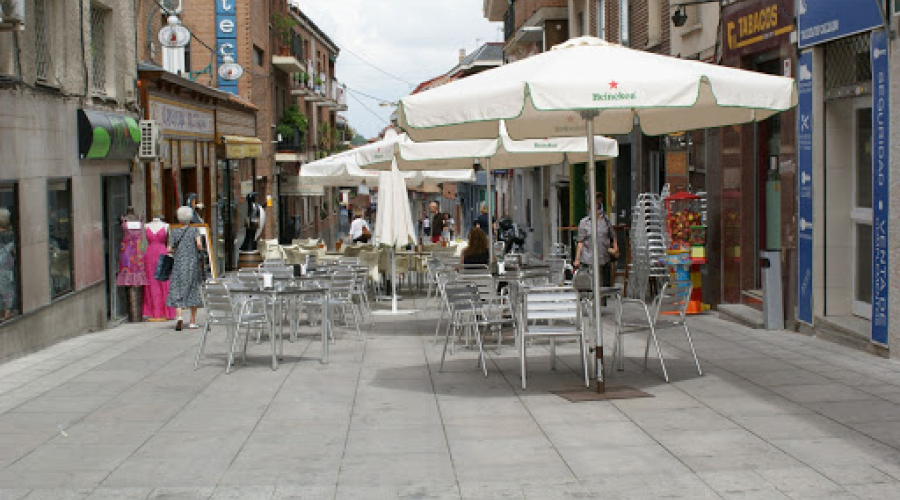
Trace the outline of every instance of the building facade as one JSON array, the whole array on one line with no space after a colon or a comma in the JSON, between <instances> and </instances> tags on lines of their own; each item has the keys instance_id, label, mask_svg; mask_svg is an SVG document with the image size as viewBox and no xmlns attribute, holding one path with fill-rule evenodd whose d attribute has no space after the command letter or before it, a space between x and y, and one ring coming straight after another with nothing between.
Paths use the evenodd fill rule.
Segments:
<instances>
[{"instance_id":1,"label":"building facade","mask_svg":"<svg viewBox=\"0 0 900 500\"><path fill-rule=\"evenodd\" d=\"M24 29L4 24L0 36L0 217L0 360L20 355L124 318L128 309L129 294L115 285L122 231L119 219L131 205L138 214L145 214L143 177L135 174L133 160L139 140L134 44L120 42L135 39L134 3L126 0L99 0L91 2L70 2L59 0L28 0L24 2Z\"/></svg>"},{"instance_id":2,"label":"building facade","mask_svg":"<svg viewBox=\"0 0 900 500\"><path fill-rule=\"evenodd\" d=\"M800 2L797 14L799 55L797 77L800 93L797 130L798 138L797 174L798 196L797 319L803 330L855 342L877 352L886 353L893 342L896 346L896 313L890 313L892 278L889 255L898 247L889 245L892 237L890 182L892 140L890 98L897 81L891 81L891 48L885 28L895 23L893 13L880 11L881 2L860 3L852 9L843 8L843 2L823 0L818 2Z\"/></svg>"}]
</instances>

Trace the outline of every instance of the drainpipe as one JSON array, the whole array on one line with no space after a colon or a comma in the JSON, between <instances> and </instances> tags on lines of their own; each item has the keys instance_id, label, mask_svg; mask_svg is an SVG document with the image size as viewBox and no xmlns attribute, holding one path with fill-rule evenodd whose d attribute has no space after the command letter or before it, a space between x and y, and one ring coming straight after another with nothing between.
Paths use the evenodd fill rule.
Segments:
<instances>
[{"instance_id":1,"label":"drainpipe","mask_svg":"<svg viewBox=\"0 0 900 500\"><path fill-rule=\"evenodd\" d=\"M574 4L575 0L568 0L567 12L568 18L568 36L571 40L576 32L576 27L575 6Z\"/></svg>"}]
</instances>

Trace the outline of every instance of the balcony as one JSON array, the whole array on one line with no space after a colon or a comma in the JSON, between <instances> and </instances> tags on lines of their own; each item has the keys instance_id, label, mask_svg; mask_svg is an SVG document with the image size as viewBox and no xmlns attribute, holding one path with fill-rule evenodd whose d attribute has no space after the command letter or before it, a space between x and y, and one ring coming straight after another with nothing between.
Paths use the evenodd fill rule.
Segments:
<instances>
[{"instance_id":1,"label":"balcony","mask_svg":"<svg viewBox=\"0 0 900 500\"><path fill-rule=\"evenodd\" d=\"M272 59L272 63L275 67L284 72L289 74L298 73L304 69L302 53L302 44L300 38L293 33L290 39L290 43L285 43L287 40L276 40L275 48L275 52Z\"/></svg>"},{"instance_id":2,"label":"balcony","mask_svg":"<svg viewBox=\"0 0 900 500\"><path fill-rule=\"evenodd\" d=\"M336 81L332 81L332 87L331 100L333 104L331 107L335 108L336 111L347 111L348 109L347 102L346 85L341 84Z\"/></svg>"},{"instance_id":3,"label":"balcony","mask_svg":"<svg viewBox=\"0 0 900 500\"><path fill-rule=\"evenodd\" d=\"M282 135L276 145L276 162L282 163L285 162L308 161L305 135L298 129L294 128L292 137L288 138Z\"/></svg>"},{"instance_id":4,"label":"balcony","mask_svg":"<svg viewBox=\"0 0 900 500\"><path fill-rule=\"evenodd\" d=\"M291 95L304 97L312 94L313 90L313 86L310 84L311 80L308 73L301 70L300 72L290 73L291 91Z\"/></svg>"}]
</instances>

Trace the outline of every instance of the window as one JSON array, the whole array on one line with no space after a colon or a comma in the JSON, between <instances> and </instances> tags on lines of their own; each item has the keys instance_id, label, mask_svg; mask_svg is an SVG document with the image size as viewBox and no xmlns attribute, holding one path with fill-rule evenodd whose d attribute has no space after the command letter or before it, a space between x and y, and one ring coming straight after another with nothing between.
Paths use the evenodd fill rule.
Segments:
<instances>
[{"instance_id":1,"label":"window","mask_svg":"<svg viewBox=\"0 0 900 500\"><path fill-rule=\"evenodd\" d=\"M619 40L620 44L627 47L631 47L630 32L630 6L628 0L619 0Z\"/></svg>"},{"instance_id":2,"label":"window","mask_svg":"<svg viewBox=\"0 0 900 500\"><path fill-rule=\"evenodd\" d=\"M576 29L579 36L585 36L585 24L584 19L585 21L584 11L577 13L577 24Z\"/></svg>"},{"instance_id":3,"label":"window","mask_svg":"<svg viewBox=\"0 0 900 500\"><path fill-rule=\"evenodd\" d=\"M73 291L73 256L74 246L73 233L71 179L61 179L48 181L49 254L50 258L50 282L51 298L56 298L66 293Z\"/></svg>"},{"instance_id":4,"label":"window","mask_svg":"<svg viewBox=\"0 0 900 500\"><path fill-rule=\"evenodd\" d=\"M607 39L606 28L606 0L597 0L597 34L598 38L605 40Z\"/></svg>"},{"instance_id":5,"label":"window","mask_svg":"<svg viewBox=\"0 0 900 500\"><path fill-rule=\"evenodd\" d=\"M21 314L21 296L19 255L20 251L18 236L18 221L17 188L16 183L0 183L0 323Z\"/></svg>"},{"instance_id":6,"label":"window","mask_svg":"<svg viewBox=\"0 0 900 500\"><path fill-rule=\"evenodd\" d=\"M47 8L47 0L34 0L34 6L33 25L35 32L35 54L36 76L39 81L46 81L50 78L51 72L50 46L51 40L49 35L50 31L50 13Z\"/></svg>"},{"instance_id":7,"label":"window","mask_svg":"<svg viewBox=\"0 0 900 500\"><path fill-rule=\"evenodd\" d=\"M92 88L97 93L106 94L107 70L107 30L110 10L92 4L90 11L91 45L91 62Z\"/></svg>"},{"instance_id":8,"label":"window","mask_svg":"<svg viewBox=\"0 0 900 500\"><path fill-rule=\"evenodd\" d=\"M662 17L662 9L660 0L648 0L647 6L648 12L648 36L647 47L653 47L661 43L662 29L661 23Z\"/></svg>"},{"instance_id":9,"label":"window","mask_svg":"<svg viewBox=\"0 0 900 500\"><path fill-rule=\"evenodd\" d=\"M261 67L264 63L264 51L260 47L253 45L253 54L254 64Z\"/></svg>"},{"instance_id":10,"label":"window","mask_svg":"<svg viewBox=\"0 0 900 500\"><path fill-rule=\"evenodd\" d=\"M873 219L872 202L873 198L872 159L872 107L860 107L855 110L854 117L855 138L854 143L855 155L853 181L853 202L850 214L855 238L853 264L854 272L854 293L852 306L853 314L871 319L873 275Z\"/></svg>"}]
</instances>

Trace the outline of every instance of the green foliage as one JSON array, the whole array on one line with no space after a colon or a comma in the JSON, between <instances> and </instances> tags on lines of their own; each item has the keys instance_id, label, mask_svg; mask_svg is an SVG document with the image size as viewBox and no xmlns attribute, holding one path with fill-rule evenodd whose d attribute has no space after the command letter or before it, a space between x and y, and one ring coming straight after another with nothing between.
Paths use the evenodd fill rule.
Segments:
<instances>
[{"instance_id":1,"label":"green foliage","mask_svg":"<svg viewBox=\"0 0 900 500\"><path fill-rule=\"evenodd\" d=\"M285 109L276 128L276 132L281 135L286 140L292 140L296 130L302 135L307 132L308 122L306 116L301 113L295 104Z\"/></svg>"},{"instance_id":2,"label":"green foliage","mask_svg":"<svg viewBox=\"0 0 900 500\"><path fill-rule=\"evenodd\" d=\"M288 14L277 12L272 13L272 22L276 37L283 45L288 47L291 45L292 37L292 30L297 24L293 17Z\"/></svg>"}]
</instances>

